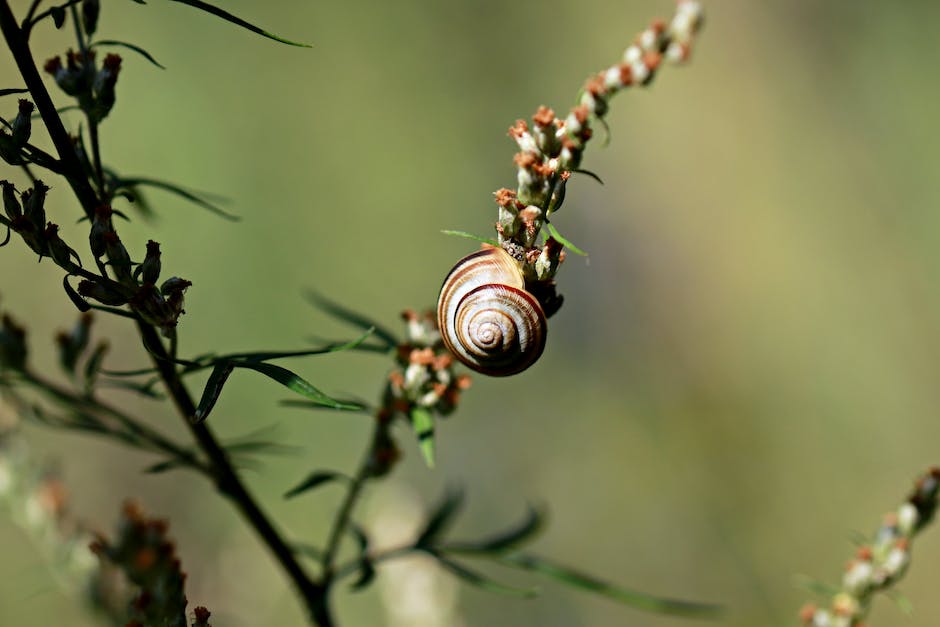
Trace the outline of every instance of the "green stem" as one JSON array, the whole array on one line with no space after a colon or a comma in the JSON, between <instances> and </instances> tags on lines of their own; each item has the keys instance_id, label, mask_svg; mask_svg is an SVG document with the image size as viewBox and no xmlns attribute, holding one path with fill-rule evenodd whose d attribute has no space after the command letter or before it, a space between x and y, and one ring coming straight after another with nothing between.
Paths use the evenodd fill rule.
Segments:
<instances>
[{"instance_id":1,"label":"green stem","mask_svg":"<svg viewBox=\"0 0 940 627\"><path fill-rule=\"evenodd\" d=\"M326 605L326 586L313 581L302 568L295 555L250 494L233 468L226 452L220 445L206 423L194 423L192 419L196 410L195 403L179 376L155 328L139 320L138 329L156 367L180 415L185 418L187 426L203 453L208 457L217 489L229 499L249 522L290 577L305 603L312 620L321 627L331 627L332 623Z\"/></svg>"},{"instance_id":2,"label":"green stem","mask_svg":"<svg viewBox=\"0 0 940 627\"><path fill-rule=\"evenodd\" d=\"M107 201L108 199L104 197L103 171L101 157L98 127L99 127L98 120L94 117L92 113L86 110L85 115L88 125L92 148L92 155L95 180L97 184L98 192L102 196L102 200ZM87 58L88 47L83 32L78 12L74 4L70 6L70 10L77 40L83 58ZM86 64L85 69L86 73L94 74L94 67L90 64Z\"/></svg>"},{"instance_id":3,"label":"green stem","mask_svg":"<svg viewBox=\"0 0 940 627\"><path fill-rule=\"evenodd\" d=\"M148 444L153 450L165 453L175 459L179 460L185 465L210 476L210 469L191 452L176 444L158 432L121 411L100 400L86 396L82 396L57 385L30 371L23 373L23 381L40 391L48 395L63 406L96 414L103 413L114 419L135 436L139 437Z\"/></svg>"},{"instance_id":4,"label":"green stem","mask_svg":"<svg viewBox=\"0 0 940 627\"><path fill-rule=\"evenodd\" d=\"M332 627L333 623L327 603L327 587L313 580L303 569L292 551L239 478L225 452L206 424L192 424L191 419L195 412L195 404L169 357L156 329L138 319L137 324L141 339L148 351L179 413L207 459L214 481L220 492L232 502L265 544L296 587L306 607L311 620L321 627ZM37 107L61 161L63 173L89 219L93 217L95 209L101 202L91 185L75 152L73 144L43 83L28 45L27 32L18 25L7 0L0 0L0 30Z\"/></svg>"},{"instance_id":5,"label":"green stem","mask_svg":"<svg viewBox=\"0 0 940 627\"><path fill-rule=\"evenodd\" d=\"M86 176L75 152L73 144L44 85L29 48L26 33L19 27L7 1L3 0L0 4L0 30L34 101L62 163L64 176L78 199L87 217L91 220L95 208L98 204L98 199Z\"/></svg>"},{"instance_id":6,"label":"green stem","mask_svg":"<svg viewBox=\"0 0 940 627\"><path fill-rule=\"evenodd\" d=\"M366 482L371 476L372 454L382 426L376 421L372 439L358 470L352 480L342 503L334 520L321 562L323 571L322 580L323 585L328 588L336 575L335 562L342 539L346 532L350 523L353 511L361 495Z\"/></svg>"}]
</instances>

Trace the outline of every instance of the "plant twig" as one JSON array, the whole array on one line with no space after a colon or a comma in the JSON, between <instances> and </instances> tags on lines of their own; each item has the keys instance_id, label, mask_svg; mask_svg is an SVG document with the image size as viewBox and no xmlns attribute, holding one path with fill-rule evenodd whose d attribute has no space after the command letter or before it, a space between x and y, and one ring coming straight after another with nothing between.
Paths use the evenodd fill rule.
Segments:
<instances>
[{"instance_id":1,"label":"plant twig","mask_svg":"<svg viewBox=\"0 0 940 627\"><path fill-rule=\"evenodd\" d=\"M194 402L181 380L154 327L138 319L137 324L140 335L179 413L208 460L214 481L219 490L232 502L266 545L297 588L312 620L321 627L332 627L333 622L326 604L326 591L305 572L292 551L239 478L225 452L207 425L192 423L191 418L195 412ZM42 81L27 42L28 31L18 25L7 0L0 0L0 29L37 107L61 161L63 173L79 201L86 216L91 219L101 200L91 186L75 152L74 147L51 98Z\"/></svg>"}]
</instances>

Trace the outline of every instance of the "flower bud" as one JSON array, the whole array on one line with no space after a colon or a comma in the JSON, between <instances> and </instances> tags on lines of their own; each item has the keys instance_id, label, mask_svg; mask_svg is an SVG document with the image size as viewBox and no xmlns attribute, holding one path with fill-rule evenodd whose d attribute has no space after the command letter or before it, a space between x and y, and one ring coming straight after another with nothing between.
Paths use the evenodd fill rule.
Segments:
<instances>
[{"instance_id":1,"label":"flower bud","mask_svg":"<svg viewBox=\"0 0 940 627\"><path fill-rule=\"evenodd\" d=\"M112 214L111 208L105 204L96 208L92 222L89 237L90 248L95 258L99 260L107 251L106 234L114 232L111 218Z\"/></svg>"},{"instance_id":2,"label":"flower bud","mask_svg":"<svg viewBox=\"0 0 940 627\"><path fill-rule=\"evenodd\" d=\"M14 322L10 316L5 314L0 321L0 370L7 369L22 371L25 366L27 355L26 336L25 330Z\"/></svg>"},{"instance_id":3,"label":"flower bud","mask_svg":"<svg viewBox=\"0 0 940 627\"><path fill-rule=\"evenodd\" d=\"M134 274L135 279L139 277L143 283L148 283L155 284L158 280L161 269L161 255L159 247L159 243L151 240L147 244L147 251L145 259L136 270Z\"/></svg>"},{"instance_id":4,"label":"flower bud","mask_svg":"<svg viewBox=\"0 0 940 627\"><path fill-rule=\"evenodd\" d=\"M75 265L72 261L73 256L77 260L79 259L78 254L65 243L58 234L59 225L49 222L43 234L49 255L57 265L65 269L69 269Z\"/></svg>"},{"instance_id":5,"label":"flower bud","mask_svg":"<svg viewBox=\"0 0 940 627\"><path fill-rule=\"evenodd\" d=\"M103 120L108 114L116 102L115 87L121 65L121 57L116 54L108 54L105 58L101 69L96 73L93 88L94 96L94 107L91 113L97 121Z\"/></svg>"},{"instance_id":6,"label":"flower bud","mask_svg":"<svg viewBox=\"0 0 940 627\"><path fill-rule=\"evenodd\" d=\"M66 373L73 373L79 358L88 345L90 334L90 329L93 317L89 312L80 316L77 323L69 333L59 333L56 338L59 350L60 365Z\"/></svg>"},{"instance_id":7,"label":"flower bud","mask_svg":"<svg viewBox=\"0 0 940 627\"><path fill-rule=\"evenodd\" d=\"M81 17L83 30L90 37L95 33L100 9L100 4L99 0L83 0L81 8Z\"/></svg>"},{"instance_id":8,"label":"flower bud","mask_svg":"<svg viewBox=\"0 0 940 627\"><path fill-rule=\"evenodd\" d=\"M112 286L89 280L82 280L78 286L78 293L83 296L94 299L106 305L115 306L125 305L129 300L125 294L113 288Z\"/></svg>"},{"instance_id":9,"label":"flower bud","mask_svg":"<svg viewBox=\"0 0 940 627\"><path fill-rule=\"evenodd\" d=\"M18 113L12 124L12 137L15 144L21 149L28 141L31 134L31 117L34 107L33 103L22 98L19 102L19 108Z\"/></svg>"},{"instance_id":10,"label":"flower bud","mask_svg":"<svg viewBox=\"0 0 940 627\"><path fill-rule=\"evenodd\" d=\"M32 189L26 191L21 195L25 216L33 226L37 232L42 231L46 224L44 204L49 187L45 185L42 181L36 180Z\"/></svg>"},{"instance_id":11,"label":"flower bud","mask_svg":"<svg viewBox=\"0 0 940 627\"><path fill-rule=\"evenodd\" d=\"M118 281L124 284L136 285L132 277L130 256L116 232L112 230L103 234L106 253L111 267L115 277Z\"/></svg>"},{"instance_id":12,"label":"flower bud","mask_svg":"<svg viewBox=\"0 0 940 627\"><path fill-rule=\"evenodd\" d=\"M2 187L2 191L3 203L5 212L11 221L14 222L23 215L20 203L16 196L14 185L10 182L5 180L0 182L0 187Z\"/></svg>"}]
</instances>

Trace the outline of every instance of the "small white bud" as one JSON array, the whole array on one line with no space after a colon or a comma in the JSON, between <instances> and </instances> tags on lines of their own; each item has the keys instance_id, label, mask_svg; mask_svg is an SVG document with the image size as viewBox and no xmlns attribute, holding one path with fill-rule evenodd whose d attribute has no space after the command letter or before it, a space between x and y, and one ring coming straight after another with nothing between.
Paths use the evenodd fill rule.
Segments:
<instances>
[{"instance_id":1,"label":"small white bud","mask_svg":"<svg viewBox=\"0 0 940 627\"><path fill-rule=\"evenodd\" d=\"M895 547L890 551L881 565L882 569L889 578L897 578L906 568L910 560L910 554L906 549L899 547Z\"/></svg>"},{"instance_id":2,"label":"small white bud","mask_svg":"<svg viewBox=\"0 0 940 627\"><path fill-rule=\"evenodd\" d=\"M404 376L405 380L403 387L408 390L415 390L425 384L429 378L428 370L425 366L418 364L410 364L405 370Z\"/></svg>"},{"instance_id":3,"label":"small white bud","mask_svg":"<svg viewBox=\"0 0 940 627\"><path fill-rule=\"evenodd\" d=\"M635 45L632 45L626 49L623 58L624 62L631 65L641 60L643 55L643 53L640 47Z\"/></svg>"},{"instance_id":4,"label":"small white bud","mask_svg":"<svg viewBox=\"0 0 940 627\"><path fill-rule=\"evenodd\" d=\"M859 560L854 562L845 574L843 578L843 588L855 595L860 596L871 587L874 569L871 563L866 560Z\"/></svg>"},{"instance_id":5,"label":"small white bud","mask_svg":"<svg viewBox=\"0 0 940 627\"><path fill-rule=\"evenodd\" d=\"M897 514L898 526L899 530L904 536L908 536L912 535L918 522L919 515L915 506L910 503L904 503L898 510Z\"/></svg>"}]
</instances>

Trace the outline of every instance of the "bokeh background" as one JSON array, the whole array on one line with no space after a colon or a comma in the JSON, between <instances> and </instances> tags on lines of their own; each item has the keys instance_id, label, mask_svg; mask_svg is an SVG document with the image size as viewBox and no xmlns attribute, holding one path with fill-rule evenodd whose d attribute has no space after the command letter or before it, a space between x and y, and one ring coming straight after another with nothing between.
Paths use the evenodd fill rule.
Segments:
<instances>
[{"instance_id":1,"label":"bokeh background","mask_svg":"<svg viewBox=\"0 0 940 627\"><path fill-rule=\"evenodd\" d=\"M467 537L512 524L531 500L551 509L550 524L533 549L621 584L654 593L720 602L728 607L722 626L788 625L811 594L794 583L798 573L836 583L856 533L868 533L907 493L914 475L940 459L940 282L940 156L935 3L792 0L770 3L707 1L707 22L689 67L664 69L650 89L626 91L612 103L610 146L593 145L584 161L606 184L576 177L555 224L591 258L570 257L558 278L567 302L553 320L546 354L530 371L508 380L475 379L458 412L439 428L439 466L428 472L405 429L400 432L406 460L360 509L363 522L382 533L406 525L453 483L467 487L470 505L454 533ZM515 184L507 126L544 103L565 112L587 75L612 63L651 17L671 15L671 1L363 2L233 0L218 4L271 30L315 45L309 50L281 46L176 3L105 2L98 36L141 44L169 68L164 72L127 52L116 107L102 129L105 161L127 174L145 174L224 194L243 221L234 225L157 191L149 195L160 215L120 227L125 243L140 252L149 237L162 242L165 272L193 280L181 329L183 353L300 347L317 337L348 338L354 333L306 304L301 293L312 287L393 327L402 308L431 306L444 273L474 244L439 233L444 227L486 234L496 216L491 191ZM285 579L232 510L195 475L141 475L153 459L92 439L29 427L26 434L37 457L56 460L70 491L74 510L93 525L109 531L128 496L171 522L189 578L189 599L213 609L215 625L302 625L302 613ZM281 493L313 468L353 469L369 434L369 418L278 407L288 393L264 378L236 372L211 419L227 437L267 428L269 438L303 447L298 454L270 459L247 480L290 536L320 543L340 495L335 487L286 503ZM359 595L340 590L335 604L343 625L679 626L686 621L649 615L546 582L538 601L501 598L459 585L418 563L418 584L396 593L405 571L387 571L380 587ZM0 522L0 625L92 624L75 592L61 586L38 550L5 515ZM54 371L53 333L76 318L54 266L13 245L0 251L1 305L30 326L34 363ZM916 543L913 567L901 588L915 606L910 618L886 598L876 604L871 625L936 625L940 612L936 587L940 532L931 529ZM378 357L353 353L286 363L328 392L375 399L390 364ZM141 367L146 362L126 321L98 319L96 332L112 339L111 368ZM84 235L64 182L53 181L49 210L75 240ZM178 434L177 418L161 404L117 393L113 400ZM64 51L71 39L45 25L33 46L40 60ZM395 614L408 595L433 607L421 618ZM9 54L0 63L1 86L19 86ZM513 573L494 573L513 583L531 582Z\"/></svg>"}]
</instances>

